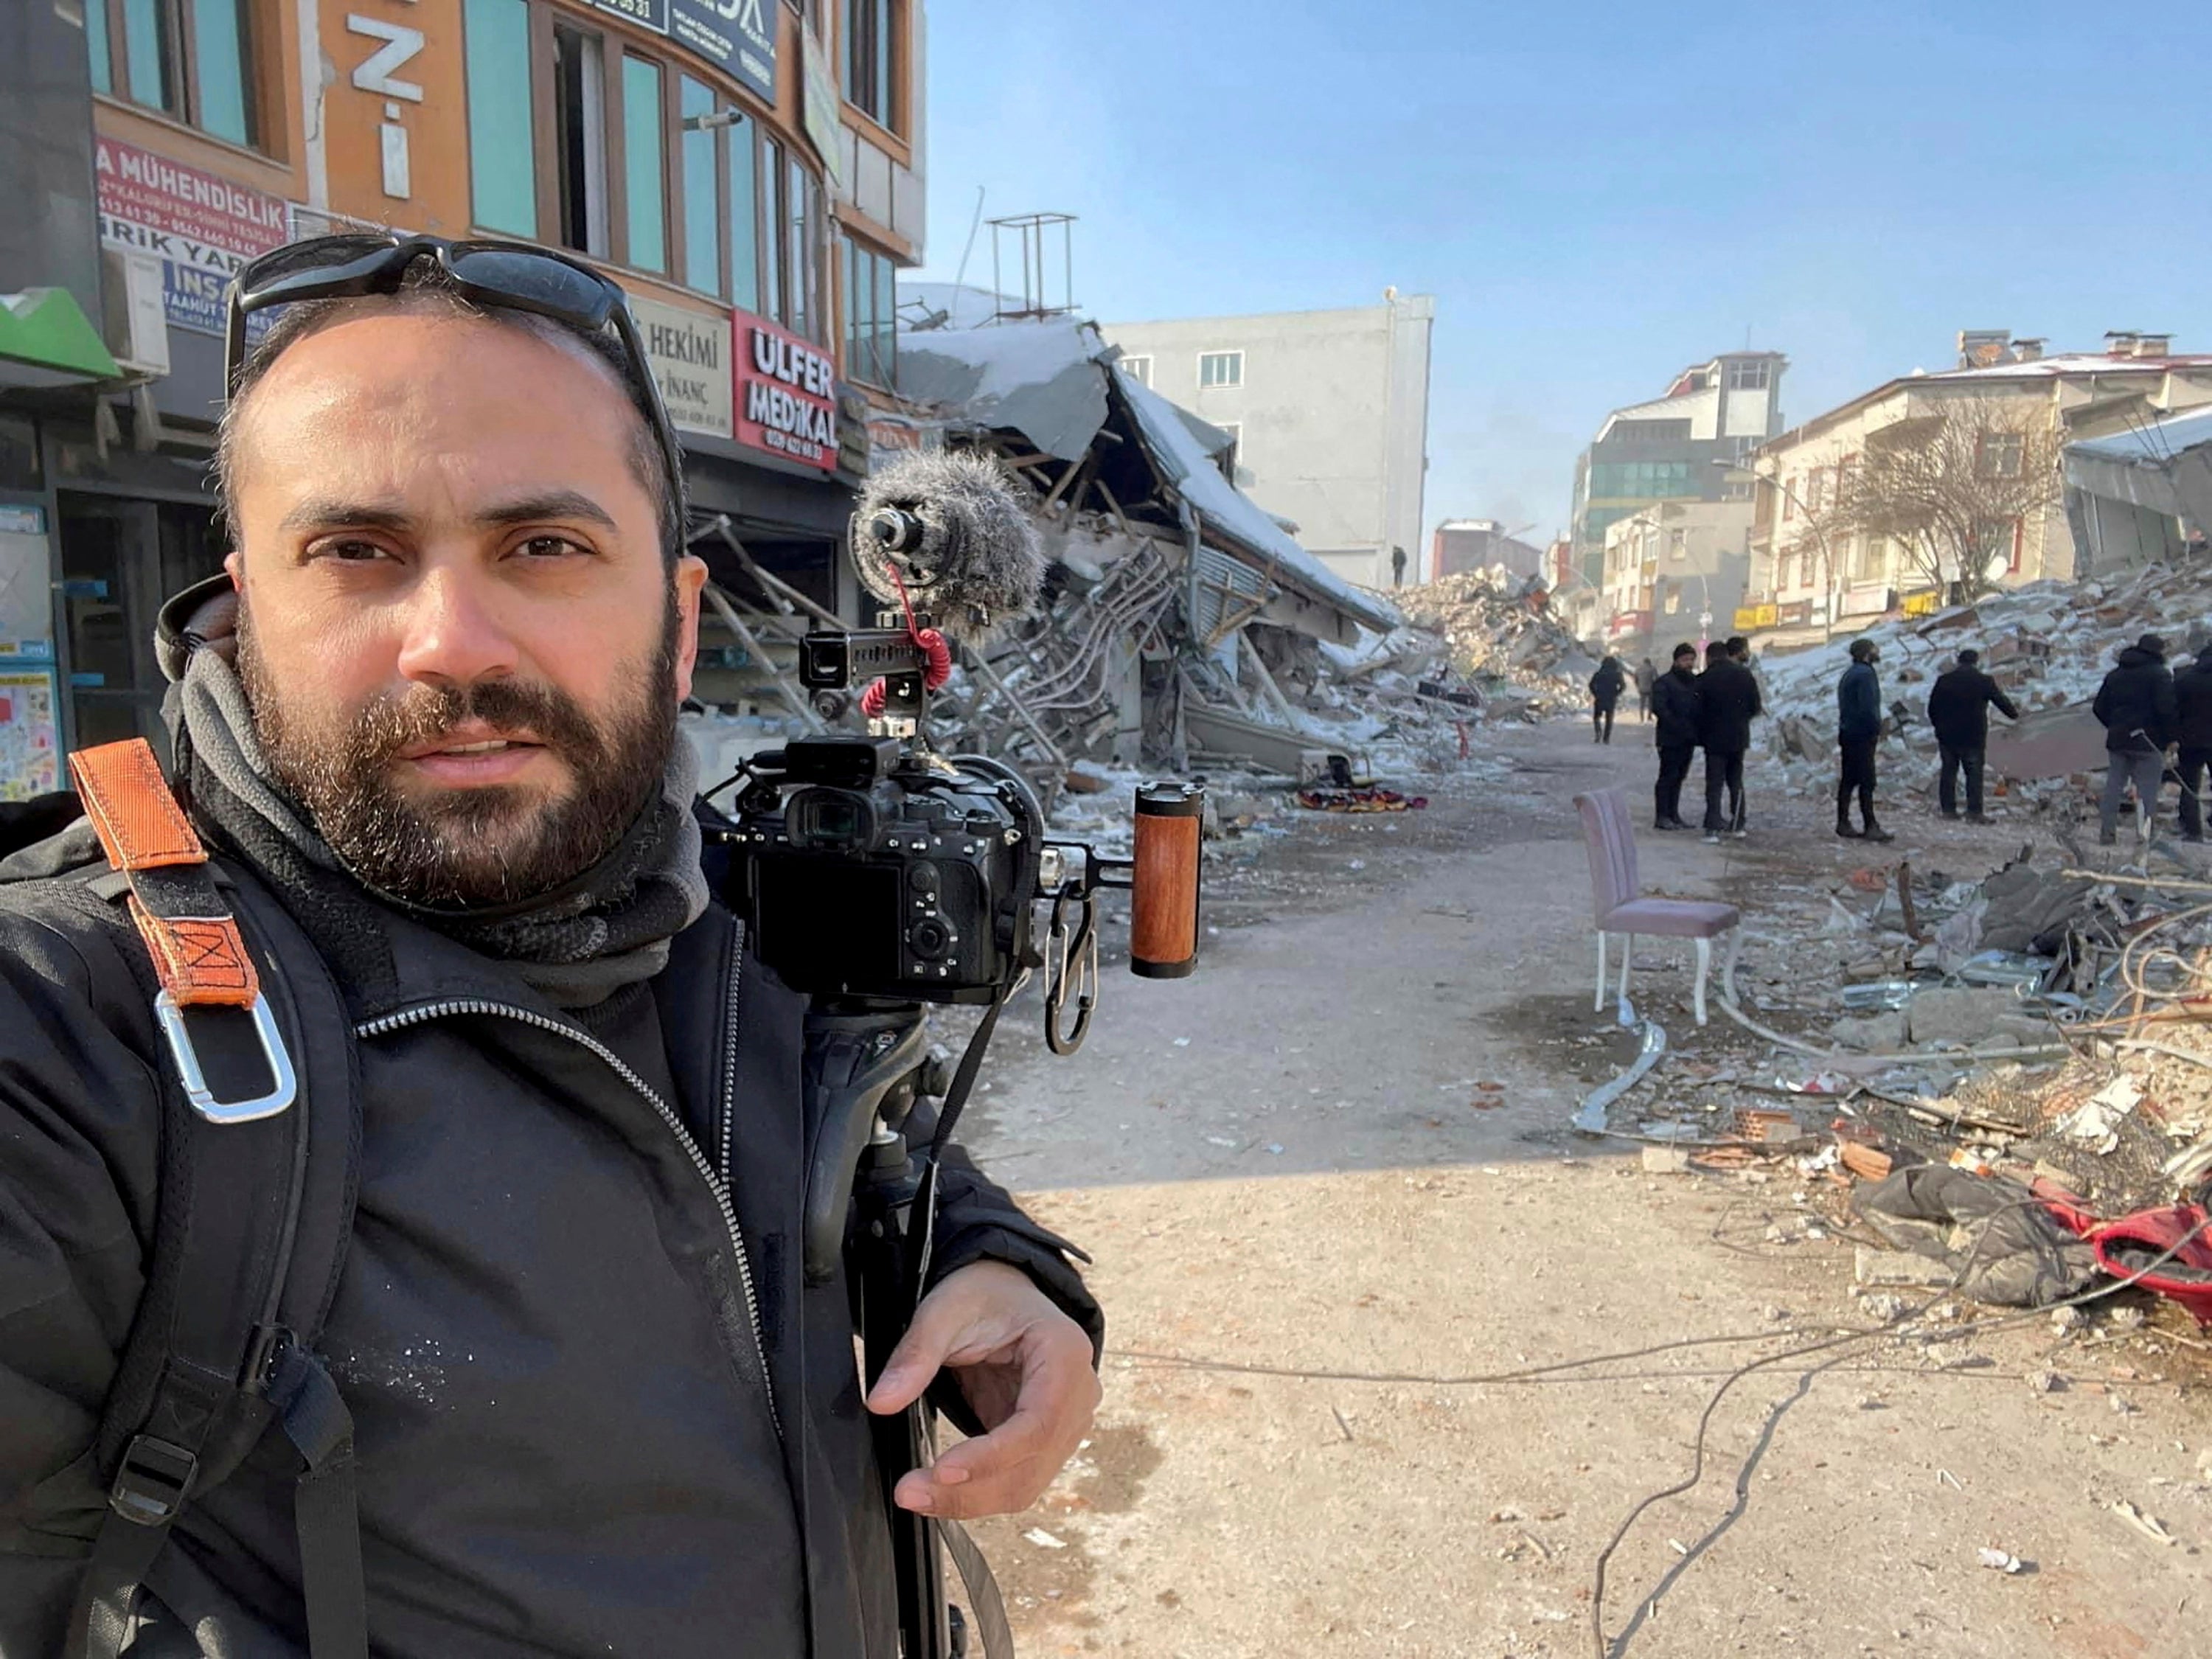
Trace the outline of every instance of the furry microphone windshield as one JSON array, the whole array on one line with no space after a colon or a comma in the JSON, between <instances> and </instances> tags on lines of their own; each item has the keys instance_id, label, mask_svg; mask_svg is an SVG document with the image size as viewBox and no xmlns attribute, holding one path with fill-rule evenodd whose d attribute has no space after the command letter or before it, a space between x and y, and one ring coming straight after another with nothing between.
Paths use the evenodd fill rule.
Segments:
<instances>
[{"instance_id":1,"label":"furry microphone windshield","mask_svg":"<svg viewBox=\"0 0 2212 1659\"><path fill-rule=\"evenodd\" d=\"M948 635L973 641L1000 623L1028 614L1036 603L1046 563L1027 507L1004 471L994 462L964 453L916 453L895 461L871 477L862 489L851 525L851 549L857 573L868 591L890 607L908 600Z\"/></svg>"}]
</instances>

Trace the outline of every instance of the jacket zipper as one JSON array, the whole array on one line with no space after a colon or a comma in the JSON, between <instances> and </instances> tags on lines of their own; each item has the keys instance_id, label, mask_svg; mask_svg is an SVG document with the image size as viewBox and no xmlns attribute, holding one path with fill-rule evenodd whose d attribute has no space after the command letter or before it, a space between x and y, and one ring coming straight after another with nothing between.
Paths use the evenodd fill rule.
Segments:
<instances>
[{"instance_id":1,"label":"jacket zipper","mask_svg":"<svg viewBox=\"0 0 2212 1659\"><path fill-rule=\"evenodd\" d=\"M742 921L732 924L732 943L729 971L727 975L728 997L725 1012L725 1046L723 1060L721 1112L719 1127L720 1171L724 1186L733 1190L733 1149L734 1089L739 1033L738 1012L747 928ZM751 1286L748 1279L747 1292L750 1297Z\"/></svg>"},{"instance_id":2,"label":"jacket zipper","mask_svg":"<svg viewBox=\"0 0 2212 1659\"><path fill-rule=\"evenodd\" d=\"M532 1011L489 1000L461 998L418 1006L362 1023L356 1028L356 1038L363 1040L455 1015L499 1016L563 1036L595 1054L654 1109L681 1146L716 1201L732 1243L771 1423L781 1443L783 1431L770 1377L756 1287L748 1252L739 1228L730 1190L675 1112L617 1054L585 1031ZM725 1110L732 1085L725 1077ZM723 1137L726 1156L728 1133L726 1117ZM729 1041L734 1047L734 1029Z\"/></svg>"}]
</instances>

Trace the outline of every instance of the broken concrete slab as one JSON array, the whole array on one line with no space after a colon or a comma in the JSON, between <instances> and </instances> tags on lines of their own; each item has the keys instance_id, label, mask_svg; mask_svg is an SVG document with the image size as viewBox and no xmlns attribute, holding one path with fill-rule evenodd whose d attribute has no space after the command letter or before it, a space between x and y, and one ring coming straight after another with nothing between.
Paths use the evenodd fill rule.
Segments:
<instances>
[{"instance_id":1,"label":"broken concrete slab","mask_svg":"<svg viewBox=\"0 0 2212 1659\"><path fill-rule=\"evenodd\" d=\"M1845 1047L1869 1053L1895 1052L1905 1048L1909 1041L1907 1015L1901 1011L1838 1019L1830 1029L1834 1041Z\"/></svg>"},{"instance_id":2,"label":"broken concrete slab","mask_svg":"<svg viewBox=\"0 0 2212 1659\"><path fill-rule=\"evenodd\" d=\"M2024 1005L2008 991L1994 988L1930 987L1917 993L1905 1010L1910 1041L1916 1044L1944 1042L1973 1044L1987 1041L1995 1033L2014 1034L2007 1023L2021 1016ZM2039 1026L2027 1036L2039 1034Z\"/></svg>"}]
</instances>

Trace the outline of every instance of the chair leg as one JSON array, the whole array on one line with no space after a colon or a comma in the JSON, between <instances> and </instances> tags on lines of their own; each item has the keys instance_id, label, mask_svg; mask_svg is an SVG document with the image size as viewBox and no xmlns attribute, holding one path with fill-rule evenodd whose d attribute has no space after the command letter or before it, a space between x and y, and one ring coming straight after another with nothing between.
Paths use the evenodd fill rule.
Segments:
<instances>
[{"instance_id":1,"label":"chair leg","mask_svg":"<svg viewBox=\"0 0 2212 1659\"><path fill-rule=\"evenodd\" d=\"M1601 929L1597 935L1597 979L1593 1006L1595 1012L1602 1011L1606 987L1607 965L1607 935Z\"/></svg>"},{"instance_id":2,"label":"chair leg","mask_svg":"<svg viewBox=\"0 0 2212 1659\"><path fill-rule=\"evenodd\" d=\"M1636 937L1633 933L1625 936L1622 953L1616 1012L1619 1024L1626 1027L1633 1024L1628 996L1628 985Z\"/></svg>"},{"instance_id":3,"label":"chair leg","mask_svg":"<svg viewBox=\"0 0 2212 1659\"><path fill-rule=\"evenodd\" d=\"M1696 1023L1700 1028L1707 1024L1706 986L1711 963L1711 944L1710 939L1700 937L1694 940L1697 963L1693 997L1693 1004Z\"/></svg>"},{"instance_id":4,"label":"chair leg","mask_svg":"<svg viewBox=\"0 0 2212 1659\"><path fill-rule=\"evenodd\" d=\"M1739 927L1730 930L1730 941L1723 971L1722 988L1723 1006L1734 1008L1739 1004L1735 985L1735 975L1738 962L1742 938L1742 929Z\"/></svg>"}]
</instances>

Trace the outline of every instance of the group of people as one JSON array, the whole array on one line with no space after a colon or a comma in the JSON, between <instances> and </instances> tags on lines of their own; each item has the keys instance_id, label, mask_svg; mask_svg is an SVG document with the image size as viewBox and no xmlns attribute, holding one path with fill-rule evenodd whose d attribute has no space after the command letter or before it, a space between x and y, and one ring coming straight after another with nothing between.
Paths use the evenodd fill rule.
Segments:
<instances>
[{"instance_id":1,"label":"group of people","mask_svg":"<svg viewBox=\"0 0 2212 1659\"><path fill-rule=\"evenodd\" d=\"M1656 743L1661 765L1655 795L1655 827L1663 831L1691 829L1680 817L1680 795L1698 749L1706 751L1705 839L1717 843L1724 835L1740 838L1747 833L1743 774L1744 757L1750 745L1751 722L1765 711L1760 690L1749 665L1748 642L1740 635L1707 647L1704 672L1698 672L1697 647L1686 642L1675 647L1668 672L1658 673L1648 659L1635 678L1641 704L1657 721ZM1602 724L1601 741L1609 741L1613 708L1628 677L1616 658L1608 657L1591 681L1595 716Z\"/></svg>"},{"instance_id":2,"label":"group of people","mask_svg":"<svg viewBox=\"0 0 2212 1659\"><path fill-rule=\"evenodd\" d=\"M2119 653L2092 707L2105 730L2108 762L2100 814L2100 843L2115 844L2119 816L2131 787L2136 799L2139 836L2148 841L2157 817L2162 785L2169 777L2178 784L2179 819L2184 840L2198 843L2205 839L2202 792L2212 754L2212 635L2201 636L2192 644L2191 665L2177 676L2167 665L2166 641L2158 635L2148 634Z\"/></svg>"},{"instance_id":3,"label":"group of people","mask_svg":"<svg viewBox=\"0 0 2212 1659\"><path fill-rule=\"evenodd\" d=\"M1765 708L1745 638L1709 643L1700 672L1698 647L1685 641L1673 650L1670 669L1660 673L1649 658L1632 677L1617 657L1607 656L1591 678L1594 742L1610 743L1616 706L1630 683L1637 688L1640 711L1657 721L1654 827L1662 832L1691 829L1680 816L1680 797L1697 750L1705 752L1704 834L1708 843L1747 835L1743 766L1752 726ZM2105 731L2108 763L2101 808L2100 842L2114 845L2120 812L2132 792L2142 835L2148 840L2166 781L2177 784L2182 837L2191 843L2206 840L2202 789L2212 768L2212 634L2194 642L2190 666L2178 676L2166 665L2166 642L2154 633L2122 649L2092 706ZM1985 824L1984 780L1990 709L2016 721L2021 712L1981 664L1978 651L1965 647L1935 680L1925 710L1939 748L1938 806L1945 819ZM1886 843L1895 839L1876 817L1877 755L1887 726L1880 682L1878 643L1863 636L1850 642L1849 664L1838 683L1836 835Z\"/></svg>"}]
</instances>

